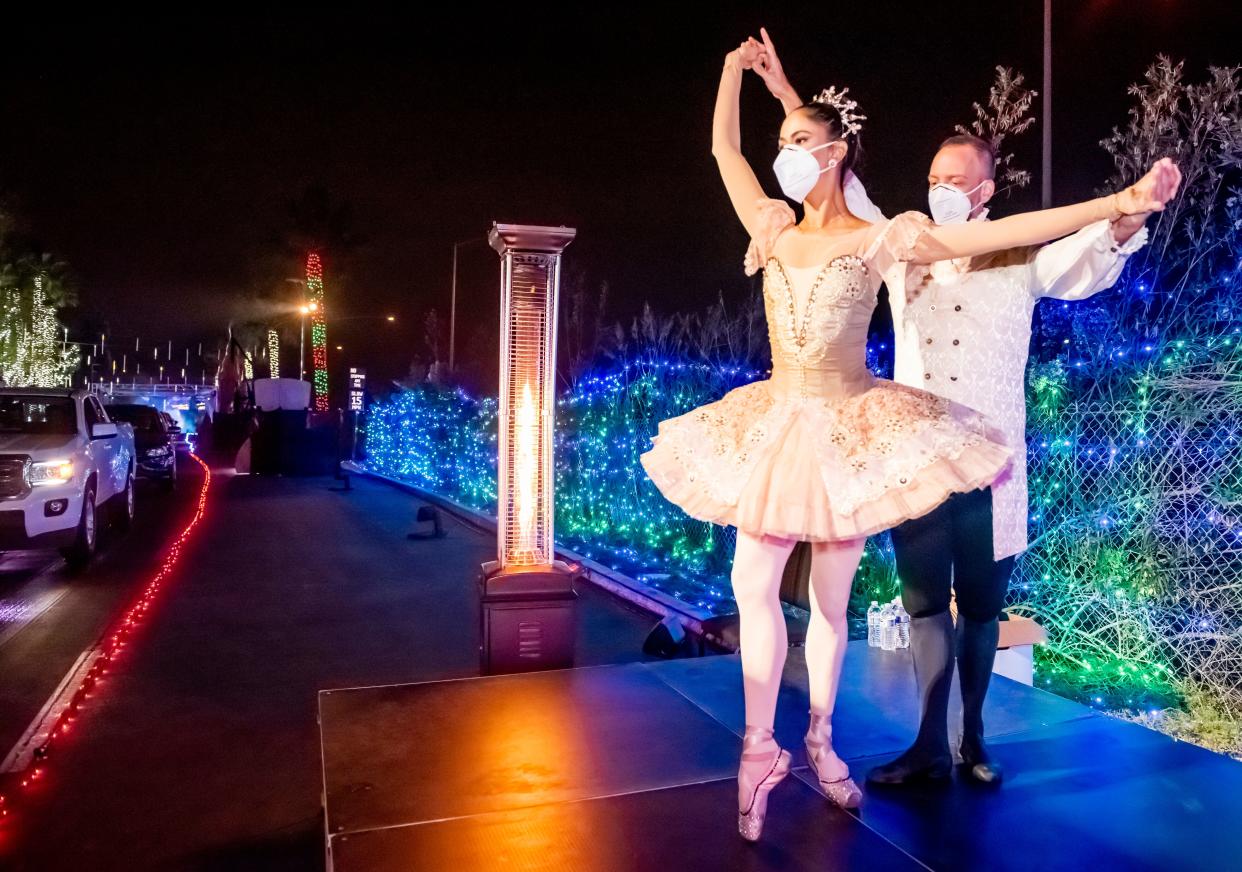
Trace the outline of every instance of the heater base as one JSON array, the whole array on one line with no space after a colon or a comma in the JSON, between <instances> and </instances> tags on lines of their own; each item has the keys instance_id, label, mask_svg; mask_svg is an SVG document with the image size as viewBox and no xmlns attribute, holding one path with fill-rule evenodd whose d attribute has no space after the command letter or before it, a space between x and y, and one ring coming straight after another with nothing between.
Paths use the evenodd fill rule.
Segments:
<instances>
[{"instance_id":1,"label":"heater base","mask_svg":"<svg viewBox=\"0 0 1242 872\"><path fill-rule=\"evenodd\" d=\"M577 596L573 586L577 574L566 564L558 561L550 565L518 569L502 568L495 562L484 564L480 578L481 624L481 670L483 674L511 673L572 667L576 624L575 603Z\"/></svg>"}]
</instances>

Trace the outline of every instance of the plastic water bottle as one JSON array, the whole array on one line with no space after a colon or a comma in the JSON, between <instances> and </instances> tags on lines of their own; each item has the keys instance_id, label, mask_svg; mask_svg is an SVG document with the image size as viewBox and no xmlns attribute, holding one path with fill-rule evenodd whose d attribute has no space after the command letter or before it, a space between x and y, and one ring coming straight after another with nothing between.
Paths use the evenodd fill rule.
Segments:
<instances>
[{"instance_id":1,"label":"plastic water bottle","mask_svg":"<svg viewBox=\"0 0 1242 872\"><path fill-rule=\"evenodd\" d=\"M910 616L903 607L898 605L898 648L905 649L909 647L910 637Z\"/></svg>"},{"instance_id":2,"label":"plastic water bottle","mask_svg":"<svg viewBox=\"0 0 1242 872\"><path fill-rule=\"evenodd\" d=\"M894 651L897 647L897 617L891 605L885 605L883 613L881 635L881 648L886 651Z\"/></svg>"},{"instance_id":3,"label":"plastic water bottle","mask_svg":"<svg viewBox=\"0 0 1242 872\"><path fill-rule=\"evenodd\" d=\"M868 647L880 647L880 618L881 608L877 601L873 600L867 611Z\"/></svg>"},{"instance_id":4,"label":"plastic water bottle","mask_svg":"<svg viewBox=\"0 0 1242 872\"><path fill-rule=\"evenodd\" d=\"M894 616L894 650L908 648L909 616L905 610L899 594L893 598L890 605Z\"/></svg>"}]
</instances>

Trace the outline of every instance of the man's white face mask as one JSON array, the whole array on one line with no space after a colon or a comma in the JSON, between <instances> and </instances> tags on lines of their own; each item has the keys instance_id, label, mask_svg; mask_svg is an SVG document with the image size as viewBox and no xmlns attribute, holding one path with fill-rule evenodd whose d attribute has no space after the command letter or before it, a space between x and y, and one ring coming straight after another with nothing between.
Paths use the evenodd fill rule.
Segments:
<instances>
[{"instance_id":1,"label":"man's white face mask","mask_svg":"<svg viewBox=\"0 0 1242 872\"><path fill-rule=\"evenodd\" d=\"M967 221L973 208L969 195L978 190L988 180L984 180L969 191L964 192L949 183L938 183L929 190L928 199L931 215L936 224L945 225L963 223Z\"/></svg>"}]
</instances>

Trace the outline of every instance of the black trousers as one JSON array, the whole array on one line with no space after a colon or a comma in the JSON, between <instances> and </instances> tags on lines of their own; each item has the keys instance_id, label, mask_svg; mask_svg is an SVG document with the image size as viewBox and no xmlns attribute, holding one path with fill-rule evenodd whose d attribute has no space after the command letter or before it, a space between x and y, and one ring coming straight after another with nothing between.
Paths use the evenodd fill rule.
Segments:
<instances>
[{"instance_id":1,"label":"black trousers","mask_svg":"<svg viewBox=\"0 0 1242 872\"><path fill-rule=\"evenodd\" d=\"M996 619L1002 610L1015 558L1009 557L997 562L993 558L992 496L990 488L953 495L929 514L906 522L893 529L892 536L898 573L902 583L902 598L905 609L913 617L926 617L948 610L952 591L956 592L958 613L973 621L984 622Z\"/></svg>"}]
</instances>

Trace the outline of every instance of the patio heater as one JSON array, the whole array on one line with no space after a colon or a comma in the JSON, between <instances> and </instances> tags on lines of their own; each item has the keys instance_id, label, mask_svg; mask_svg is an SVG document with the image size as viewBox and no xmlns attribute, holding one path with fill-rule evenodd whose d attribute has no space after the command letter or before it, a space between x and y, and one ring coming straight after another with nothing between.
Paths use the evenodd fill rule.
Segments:
<instances>
[{"instance_id":1,"label":"patio heater","mask_svg":"<svg viewBox=\"0 0 1242 872\"><path fill-rule=\"evenodd\" d=\"M498 559L484 564L481 577L481 664L483 673L518 672L572 666L576 569L555 559L553 529L554 496L553 449L557 307L561 254L577 233L573 228L494 224L488 241L501 257L500 364L498 479Z\"/></svg>"}]
</instances>

